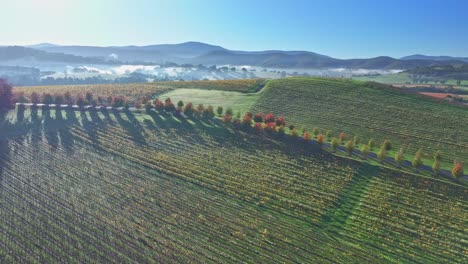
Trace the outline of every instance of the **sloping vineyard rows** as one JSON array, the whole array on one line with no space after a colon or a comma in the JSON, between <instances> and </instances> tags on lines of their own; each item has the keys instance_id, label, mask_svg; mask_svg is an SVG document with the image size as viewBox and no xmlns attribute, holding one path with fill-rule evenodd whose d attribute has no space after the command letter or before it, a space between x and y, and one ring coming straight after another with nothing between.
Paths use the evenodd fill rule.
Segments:
<instances>
[{"instance_id":1,"label":"sloping vineyard rows","mask_svg":"<svg viewBox=\"0 0 468 264\"><path fill-rule=\"evenodd\" d=\"M0 155L2 164L0 194L2 198L0 230L1 258L18 262L113 262L136 263L161 262L332 262L361 263L365 262L394 263L403 262L438 263L446 261L462 263L465 257L467 236L464 231L468 209L466 205L466 189L445 183L379 169L369 171L369 166L337 158L317 149L307 149L248 134L234 133L222 126L200 127L194 124L188 128L181 124L144 115L135 116L118 112L108 114L84 112L64 122L44 124L43 130L31 130L30 134L8 138L8 155Z\"/></svg>"},{"instance_id":2,"label":"sloping vineyard rows","mask_svg":"<svg viewBox=\"0 0 468 264\"><path fill-rule=\"evenodd\" d=\"M235 261L253 259L266 262L280 259L302 261L339 260L335 253L341 251L350 254L346 246L338 247L310 232L301 221L292 218L283 223L283 215L276 212L263 216L260 210L246 204L202 190L194 192L195 186L185 189L172 190L181 183L167 177L160 179L153 171L116 157L103 156L87 149L76 141L77 154L68 158L60 147L52 150L44 137L37 148L29 147L21 142L11 142L15 158L24 158L6 169L3 196L9 201L2 209L5 223L2 228L3 241L9 241L7 247L12 253L17 245L24 249L17 260L75 260L124 261L122 262L157 260L159 256L144 254L166 252L170 261L188 261L205 257L214 261ZM27 251L34 247L34 241L40 242L36 254ZM271 234L262 234L262 230L270 230ZM62 240L68 241L66 247L61 244ZM167 247L150 250L158 245ZM239 237L238 241L232 238L233 234ZM47 157L40 161L35 157ZM226 244L230 239L235 242ZM41 218L40 224L35 223ZM47 167L41 165L47 163Z\"/></svg>"},{"instance_id":3,"label":"sloping vineyard rows","mask_svg":"<svg viewBox=\"0 0 468 264\"><path fill-rule=\"evenodd\" d=\"M331 129L336 137L340 132L344 132L351 136L357 135L364 141L373 138L381 142L385 139L390 139L397 149L400 145L410 146L409 152L413 153L422 145L430 155L437 149L443 151L445 159L451 161L455 159L468 160L468 138L466 134L468 127L468 110L458 107L423 99L389 89L382 89L348 81L317 79L298 79L277 80L271 81L266 89L253 108L253 112L271 112L278 115L283 114L290 123L303 126L310 131L314 126L326 130Z\"/></svg>"}]
</instances>

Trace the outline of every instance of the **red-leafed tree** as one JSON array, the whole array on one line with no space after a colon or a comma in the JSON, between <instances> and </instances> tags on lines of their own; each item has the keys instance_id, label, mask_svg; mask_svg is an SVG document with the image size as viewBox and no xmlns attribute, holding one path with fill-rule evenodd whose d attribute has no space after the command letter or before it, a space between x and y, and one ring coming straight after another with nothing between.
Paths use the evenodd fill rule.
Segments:
<instances>
[{"instance_id":1,"label":"red-leafed tree","mask_svg":"<svg viewBox=\"0 0 468 264\"><path fill-rule=\"evenodd\" d=\"M279 126L286 126L286 124L285 120L283 116L279 116L276 121L276 125ZM273 118L274 120L274 117Z\"/></svg>"},{"instance_id":2,"label":"red-leafed tree","mask_svg":"<svg viewBox=\"0 0 468 264\"><path fill-rule=\"evenodd\" d=\"M155 111L156 109L159 113L160 112L164 110L164 104L160 99L156 99L155 101L154 99L154 105Z\"/></svg>"},{"instance_id":3,"label":"red-leafed tree","mask_svg":"<svg viewBox=\"0 0 468 264\"><path fill-rule=\"evenodd\" d=\"M263 114L261 113L256 113L254 116L254 122L259 123L263 122Z\"/></svg>"},{"instance_id":4,"label":"red-leafed tree","mask_svg":"<svg viewBox=\"0 0 468 264\"><path fill-rule=\"evenodd\" d=\"M322 134L318 134L320 135L317 135L317 142L321 145L323 145L324 141L324 136Z\"/></svg>"},{"instance_id":5,"label":"red-leafed tree","mask_svg":"<svg viewBox=\"0 0 468 264\"><path fill-rule=\"evenodd\" d=\"M194 111L193 104L190 102L186 104L184 108L184 114L187 116L191 117L193 115Z\"/></svg>"},{"instance_id":6,"label":"red-leafed tree","mask_svg":"<svg viewBox=\"0 0 468 264\"><path fill-rule=\"evenodd\" d=\"M265 123L269 123L273 122L274 124L275 120L275 116L273 114L269 113L265 116L264 121L265 119Z\"/></svg>"},{"instance_id":7,"label":"red-leafed tree","mask_svg":"<svg viewBox=\"0 0 468 264\"><path fill-rule=\"evenodd\" d=\"M303 140L306 142L310 142L311 140L311 134L308 132L304 132L302 138L303 136Z\"/></svg>"},{"instance_id":8,"label":"red-leafed tree","mask_svg":"<svg viewBox=\"0 0 468 264\"><path fill-rule=\"evenodd\" d=\"M346 137L346 134L343 132L342 131L339 135L339 138L342 143L345 139Z\"/></svg>"},{"instance_id":9,"label":"red-leafed tree","mask_svg":"<svg viewBox=\"0 0 468 264\"><path fill-rule=\"evenodd\" d=\"M242 124L245 126L250 126L252 122L252 116L247 114L243 117Z\"/></svg>"},{"instance_id":10,"label":"red-leafed tree","mask_svg":"<svg viewBox=\"0 0 468 264\"><path fill-rule=\"evenodd\" d=\"M13 91L13 89L11 85L4 80L0 78L0 112L4 112L14 108L13 95L12 89Z\"/></svg>"},{"instance_id":11,"label":"red-leafed tree","mask_svg":"<svg viewBox=\"0 0 468 264\"><path fill-rule=\"evenodd\" d=\"M451 171L453 176L458 178L463 176L464 172L462 163L460 162L455 162L454 166Z\"/></svg>"},{"instance_id":12,"label":"red-leafed tree","mask_svg":"<svg viewBox=\"0 0 468 264\"><path fill-rule=\"evenodd\" d=\"M165 111L170 113L175 111L175 106L171 99L170 98L166 98L165 101L164 109Z\"/></svg>"},{"instance_id":13,"label":"red-leafed tree","mask_svg":"<svg viewBox=\"0 0 468 264\"><path fill-rule=\"evenodd\" d=\"M261 123L256 123L254 127L256 132L259 133L263 132L263 124Z\"/></svg>"}]
</instances>

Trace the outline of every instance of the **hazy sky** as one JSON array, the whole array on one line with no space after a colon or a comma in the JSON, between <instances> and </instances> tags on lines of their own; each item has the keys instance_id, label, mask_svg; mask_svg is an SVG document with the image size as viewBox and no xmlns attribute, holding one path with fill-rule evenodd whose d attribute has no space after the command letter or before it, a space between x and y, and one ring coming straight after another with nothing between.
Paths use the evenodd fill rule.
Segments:
<instances>
[{"instance_id":1,"label":"hazy sky","mask_svg":"<svg viewBox=\"0 0 468 264\"><path fill-rule=\"evenodd\" d=\"M239 50L261 50L272 49L295 50L307 50L339 58L366 57L385 55L396 57L418 53L433 55L468 56L468 0L403 0L336 1L290 0L239 0L235 1L219 0L9 0L1 2L0 29L0 45L22 45L46 42L61 44L96 45L102 46L121 45L144 45L166 43L178 43L188 41L199 41Z\"/></svg>"}]
</instances>

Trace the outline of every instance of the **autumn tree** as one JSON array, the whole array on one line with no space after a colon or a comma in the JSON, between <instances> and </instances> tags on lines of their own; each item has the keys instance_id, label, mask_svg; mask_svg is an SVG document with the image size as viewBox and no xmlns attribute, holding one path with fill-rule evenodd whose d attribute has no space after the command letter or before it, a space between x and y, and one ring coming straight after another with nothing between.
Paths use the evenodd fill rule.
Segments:
<instances>
[{"instance_id":1,"label":"autumn tree","mask_svg":"<svg viewBox=\"0 0 468 264\"><path fill-rule=\"evenodd\" d=\"M203 117L206 119L211 119L215 117L213 116L215 116L213 107L210 105L205 109L204 109L203 113Z\"/></svg>"},{"instance_id":2,"label":"autumn tree","mask_svg":"<svg viewBox=\"0 0 468 264\"><path fill-rule=\"evenodd\" d=\"M339 143L340 142L338 138L334 137L331 141L330 145L333 151L336 151L337 147L338 149Z\"/></svg>"},{"instance_id":3,"label":"autumn tree","mask_svg":"<svg viewBox=\"0 0 468 264\"><path fill-rule=\"evenodd\" d=\"M165 100L164 109L166 112L171 113L175 111L176 109L175 105L174 104L170 98L166 98Z\"/></svg>"},{"instance_id":4,"label":"autumn tree","mask_svg":"<svg viewBox=\"0 0 468 264\"><path fill-rule=\"evenodd\" d=\"M36 105L40 103L40 95L38 93L34 92L31 95L31 103L34 105Z\"/></svg>"},{"instance_id":5,"label":"autumn tree","mask_svg":"<svg viewBox=\"0 0 468 264\"><path fill-rule=\"evenodd\" d=\"M14 104L13 99L14 99L13 94L13 88L9 83L2 79L0 79L0 112L5 112L9 110L14 108Z\"/></svg>"},{"instance_id":6,"label":"autumn tree","mask_svg":"<svg viewBox=\"0 0 468 264\"><path fill-rule=\"evenodd\" d=\"M319 129L316 127L315 126L312 130L312 133L315 135L313 136L317 136L319 133Z\"/></svg>"},{"instance_id":7,"label":"autumn tree","mask_svg":"<svg viewBox=\"0 0 468 264\"><path fill-rule=\"evenodd\" d=\"M274 123L275 121L275 116L271 113L269 113L265 116L264 121L266 123L271 123L269 122Z\"/></svg>"},{"instance_id":8,"label":"autumn tree","mask_svg":"<svg viewBox=\"0 0 468 264\"><path fill-rule=\"evenodd\" d=\"M254 122L259 123L263 122L263 114L261 113L256 113L254 116Z\"/></svg>"},{"instance_id":9,"label":"autumn tree","mask_svg":"<svg viewBox=\"0 0 468 264\"><path fill-rule=\"evenodd\" d=\"M311 134L308 132L304 132L302 138L303 136L303 140L307 143L311 141Z\"/></svg>"},{"instance_id":10,"label":"autumn tree","mask_svg":"<svg viewBox=\"0 0 468 264\"><path fill-rule=\"evenodd\" d=\"M368 145L369 146L369 150L372 151L375 146L375 144L374 139L371 138L368 142L367 146Z\"/></svg>"},{"instance_id":11,"label":"autumn tree","mask_svg":"<svg viewBox=\"0 0 468 264\"><path fill-rule=\"evenodd\" d=\"M361 146L360 151L362 159L365 159L363 160L367 159L367 158L369 151L369 146L366 144L365 144Z\"/></svg>"},{"instance_id":12,"label":"autumn tree","mask_svg":"<svg viewBox=\"0 0 468 264\"><path fill-rule=\"evenodd\" d=\"M383 145L387 151L390 151L392 148L392 146L390 141L391 140L385 139L383 143Z\"/></svg>"},{"instance_id":13,"label":"autumn tree","mask_svg":"<svg viewBox=\"0 0 468 264\"><path fill-rule=\"evenodd\" d=\"M155 102L153 102L155 110L159 112L160 114L164 109L164 104L161 100L157 98L157 99L153 101Z\"/></svg>"},{"instance_id":14,"label":"autumn tree","mask_svg":"<svg viewBox=\"0 0 468 264\"><path fill-rule=\"evenodd\" d=\"M59 94L55 94L54 99L54 104L55 104L57 109L60 109L61 105L63 104L65 100L63 95Z\"/></svg>"},{"instance_id":15,"label":"autumn tree","mask_svg":"<svg viewBox=\"0 0 468 264\"><path fill-rule=\"evenodd\" d=\"M326 133L327 140L328 139L330 139L332 135L332 131L331 130L327 130Z\"/></svg>"},{"instance_id":16,"label":"autumn tree","mask_svg":"<svg viewBox=\"0 0 468 264\"><path fill-rule=\"evenodd\" d=\"M319 145L323 145L324 141L324 136L322 134L318 134L316 138Z\"/></svg>"},{"instance_id":17,"label":"autumn tree","mask_svg":"<svg viewBox=\"0 0 468 264\"><path fill-rule=\"evenodd\" d=\"M183 111L185 115L189 117L193 116L194 111L193 104L190 102L186 104Z\"/></svg>"},{"instance_id":18,"label":"autumn tree","mask_svg":"<svg viewBox=\"0 0 468 264\"><path fill-rule=\"evenodd\" d=\"M351 139L347 141L345 145L345 147L348 153L348 155L352 155L352 153L355 147L353 140L351 140Z\"/></svg>"},{"instance_id":19,"label":"autumn tree","mask_svg":"<svg viewBox=\"0 0 468 264\"><path fill-rule=\"evenodd\" d=\"M404 159L404 149L405 148L401 147L398 152L395 153L394 159L397 165L399 166Z\"/></svg>"},{"instance_id":20,"label":"autumn tree","mask_svg":"<svg viewBox=\"0 0 468 264\"><path fill-rule=\"evenodd\" d=\"M383 163L387 155L387 151L384 145L383 144L377 154L377 157L380 162Z\"/></svg>"},{"instance_id":21,"label":"autumn tree","mask_svg":"<svg viewBox=\"0 0 468 264\"><path fill-rule=\"evenodd\" d=\"M356 147L357 146L360 144L360 139L356 134L356 137L355 135L353 139L353 143Z\"/></svg>"},{"instance_id":22,"label":"autumn tree","mask_svg":"<svg viewBox=\"0 0 468 264\"><path fill-rule=\"evenodd\" d=\"M451 171L452 175L457 178L462 177L464 173L463 166L461 162L455 162L454 166Z\"/></svg>"},{"instance_id":23,"label":"autumn tree","mask_svg":"<svg viewBox=\"0 0 468 264\"><path fill-rule=\"evenodd\" d=\"M93 100L93 96L92 92L88 91L87 91L85 95L86 103L89 105L91 105Z\"/></svg>"},{"instance_id":24,"label":"autumn tree","mask_svg":"<svg viewBox=\"0 0 468 264\"><path fill-rule=\"evenodd\" d=\"M229 109L228 107L225 113L227 115L231 116L232 117L233 116L233 112L232 108L229 107Z\"/></svg>"},{"instance_id":25,"label":"autumn tree","mask_svg":"<svg viewBox=\"0 0 468 264\"><path fill-rule=\"evenodd\" d=\"M339 135L339 139L341 143L342 142L345 140L346 136L347 135L343 132L342 131Z\"/></svg>"},{"instance_id":26,"label":"autumn tree","mask_svg":"<svg viewBox=\"0 0 468 264\"><path fill-rule=\"evenodd\" d=\"M298 133L296 128L293 128L292 131L291 129L289 134L291 138L292 139L294 140L298 138Z\"/></svg>"},{"instance_id":27,"label":"autumn tree","mask_svg":"<svg viewBox=\"0 0 468 264\"><path fill-rule=\"evenodd\" d=\"M282 127L286 126L286 122L284 117L283 116L279 116L276 121L276 125L279 126L284 126Z\"/></svg>"},{"instance_id":28,"label":"autumn tree","mask_svg":"<svg viewBox=\"0 0 468 264\"><path fill-rule=\"evenodd\" d=\"M423 165L422 157L423 153L423 149L421 148L419 148L417 152L415 154L412 161L412 166L417 169Z\"/></svg>"},{"instance_id":29,"label":"autumn tree","mask_svg":"<svg viewBox=\"0 0 468 264\"><path fill-rule=\"evenodd\" d=\"M179 100L177 104L177 107L183 108L184 106L184 102L181 100Z\"/></svg>"},{"instance_id":30,"label":"autumn tree","mask_svg":"<svg viewBox=\"0 0 468 264\"><path fill-rule=\"evenodd\" d=\"M432 169L435 174L438 174L440 171L441 167L442 155L440 151L436 151L434 154L433 159L434 157L434 161L432 165Z\"/></svg>"}]
</instances>

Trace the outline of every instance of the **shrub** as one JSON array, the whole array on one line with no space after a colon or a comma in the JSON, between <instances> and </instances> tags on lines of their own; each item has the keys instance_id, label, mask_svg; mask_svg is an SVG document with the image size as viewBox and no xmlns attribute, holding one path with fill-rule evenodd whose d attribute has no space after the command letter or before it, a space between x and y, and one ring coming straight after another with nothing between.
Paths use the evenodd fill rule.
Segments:
<instances>
[{"instance_id":1,"label":"shrub","mask_svg":"<svg viewBox=\"0 0 468 264\"><path fill-rule=\"evenodd\" d=\"M454 166L451 171L451 172L453 176L458 178L463 176L464 172L462 163L460 162L455 162Z\"/></svg>"},{"instance_id":2,"label":"shrub","mask_svg":"<svg viewBox=\"0 0 468 264\"><path fill-rule=\"evenodd\" d=\"M190 117L193 116L194 111L193 106L194 105L190 102L186 104L183 111L185 115ZM227 115L231 117L233 116L231 115L225 114Z\"/></svg>"},{"instance_id":3,"label":"shrub","mask_svg":"<svg viewBox=\"0 0 468 264\"><path fill-rule=\"evenodd\" d=\"M435 152L433 156L434 157L434 161L435 160L441 161L442 159L442 154L439 150Z\"/></svg>"},{"instance_id":4,"label":"shrub","mask_svg":"<svg viewBox=\"0 0 468 264\"><path fill-rule=\"evenodd\" d=\"M322 134L318 134L317 137L317 141L319 145L323 145L324 141L324 136Z\"/></svg>"},{"instance_id":5,"label":"shrub","mask_svg":"<svg viewBox=\"0 0 468 264\"><path fill-rule=\"evenodd\" d=\"M216 111L218 115L218 116L222 116L223 112L223 110L224 110L222 106L218 106L216 110Z\"/></svg>"},{"instance_id":6,"label":"shrub","mask_svg":"<svg viewBox=\"0 0 468 264\"><path fill-rule=\"evenodd\" d=\"M295 129L295 126L294 125L290 125L288 126L289 130L291 130Z\"/></svg>"},{"instance_id":7,"label":"shrub","mask_svg":"<svg viewBox=\"0 0 468 264\"><path fill-rule=\"evenodd\" d=\"M337 147L338 149L339 143L340 142L338 138L334 137L331 141L330 145L333 151L336 151Z\"/></svg>"},{"instance_id":8,"label":"shrub","mask_svg":"<svg viewBox=\"0 0 468 264\"><path fill-rule=\"evenodd\" d=\"M384 162L387 155L387 151L385 147L384 146L383 144L377 154L377 156L378 160L382 163Z\"/></svg>"},{"instance_id":9,"label":"shrub","mask_svg":"<svg viewBox=\"0 0 468 264\"><path fill-rule=\"evenodd\" d=\"M286 122L284 117L283 116L279 116L276 121L276 125L279 126L286 126Z\"/></svg>"},{"instance_id":10,"label":"shrub","mask_svg":"<svg viewBox=\"0 0 468 264\"><path fill-rule=\"evenodd\" d=\"M342 132L339 134L339 138L340 142L343 142L345 140L346 136L344 132Z\"/></svg>"},{"instance_id":11,"label":"shrub","mask_svg":"<svg viewBox=\"0 0 468 264\"><path fill-rule=\"evenodd\" d=\"M303 140L308 143L309 142L311 141L311 137L312 138L310 133L308 132L304 132L302 138L303 136Z\"/></svg>"},{"instance_id":12,"label":"shrub","mask_svg":"<svg viewBox=\"0 0 468 264\"><path fill-rule=\"evenodd\" d=\"M268 113L265 117L264 119L265 123L275 122L275 117L272 113Z\"/></svg>"},{"instance_id":13,"label":"shrub","mask_svg":"<svg viewBox=\"0 0 468 264\"><path fill-rule=\"evenodd\" d=\"M12 89L13 91L13 89L11 85L4 80L0 78L0 112L5 112L9 110L14 108L13 95Z\"/></svg>"},{"instance_id":14,"label":"shrub","mask_svg":"<svg viewBox=\"0 0 468 264\"><path fill-rule=\"evenodd\" d=\"M363 144L365 145L362 145L360 150L361 154L361 158L365 160L365 158L366 160L369 152L369 146L367 144Z\"/></svg>"},{"instance_id":15,"label":"shrub","mask_svg":"<svg viewBox=\"0 0 468 264\"><path fill-rule=\"evenodd\" d=\"M416 152L414 157L412 161L412 166L417 169L423 165L422 157L423 153L423 149L421 148L419 148L417 152Z\"/></svg>"},{"instance_id":16,"label":"shrub","mask_svg":"<svg viewBox=\"0 0 468 264\"><path fill-rule=\"evenodd\" d=\"M254 122L259 123L259 122L263 122L263 114L259 113L256 113L254 116Z\"/></svg>"},{"instance_id":17,"label":"shrub","mask_svg":"<svg viewBox=\"0 0 468 264\"><path fill-rule=\"evenodd\" d=\"M375 146L375 144L374 139L370 139L368 142L369 150L372 151Z\"/></svg>"},{"instance_id":18,"label":"shrub","mask_svg":"<svg viewBox=\"0 0 468 264\"><path fill-rule=\"evenodd\" d=\"M394 159L397 164L398 165L402 164L401 163L404 159L404 149L405 148L401 147L398 152L395 153Z\"/></svg>"},{"instance_id":19,"label":"shrub","mask_svg":"<svg viewBox=\"0 0 468 264\"><path fill-rule=\"evenodd\" d=\"M332 135L332 131L331 130L327 130L326 135L327 139L330 139Z\"/></svg>"}]
</instances>

